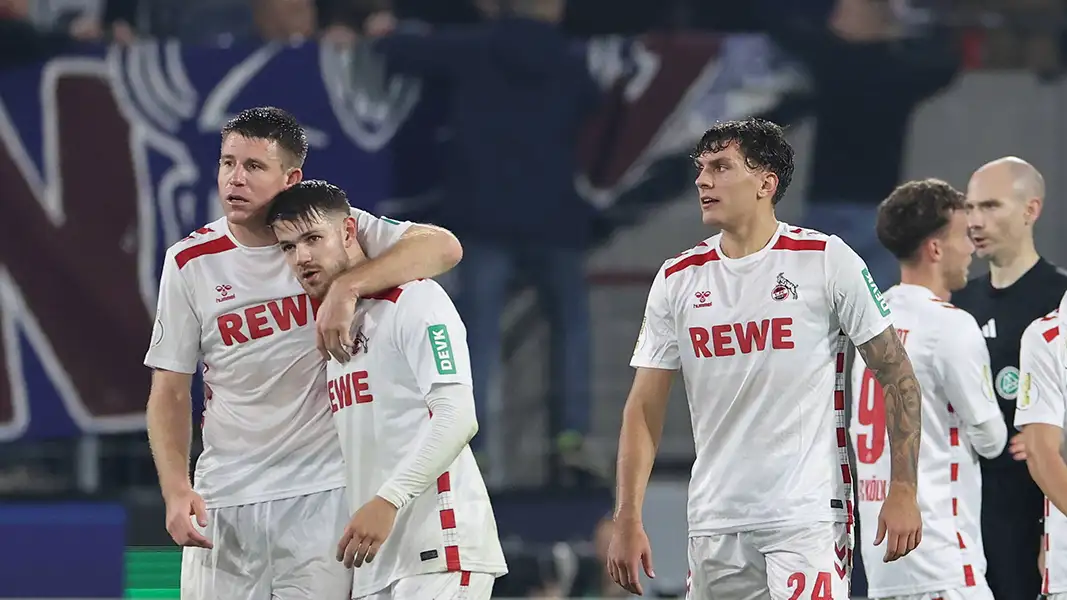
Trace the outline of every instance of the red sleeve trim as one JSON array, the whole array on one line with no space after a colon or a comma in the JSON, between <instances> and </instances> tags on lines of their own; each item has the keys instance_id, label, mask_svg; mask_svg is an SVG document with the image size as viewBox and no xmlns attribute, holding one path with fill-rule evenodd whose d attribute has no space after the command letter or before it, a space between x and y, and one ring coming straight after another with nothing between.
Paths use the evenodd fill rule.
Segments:
<instances>
[{"instance_id":1,"label":"red sleeve trim","mask_svg":"<svg viewBox=\"0 0 1067 600\"><path fill-rule=\"evenodd\" d=\"M364 296L365 299L382 300L397 303L403 289L399 287L394 287L394 288L370 295Z\"/></svg>"},{"instance_id":2,"label":"red sleeve trim","mask_svg":"<svg viewBox=\"0 0 1067 600\"><path fill-rule=\"evenodd\" d=\"M235 244L227 235L219 238L198 244L185 249L177 253L175 257L176 262L179 269L183 268L186 264L196 258L208 255L221 253L236 248Z\"/></svg>"},{"instance_id":3,"label":"red sleeve trim","mask_svg":"<svg viewBox=\"0 0 1067 600\"><path fill-rule=\"evenodd\" d=\"M721 260L716 250L712 249L711 251L704 253L691 255L666 268L664 274L665 278L690 267L700 266L711 262Z\"/></svg>"}]
</instances>

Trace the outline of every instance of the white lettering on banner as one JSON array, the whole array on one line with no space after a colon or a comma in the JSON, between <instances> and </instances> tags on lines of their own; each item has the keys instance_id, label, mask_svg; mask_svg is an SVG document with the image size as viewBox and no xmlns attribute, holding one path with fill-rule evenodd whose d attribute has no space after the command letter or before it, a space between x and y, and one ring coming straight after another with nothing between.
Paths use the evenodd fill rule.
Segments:
<instances>
[{"instance_id":1,"label":"white lettering on banner","mask_svg":"<svg viewBox=\"0 0 1067 600\"><path fill-rule=\"evenodd\" d=\"M632 102L643 96L660 70L662 60L659 55L650 51L639 41L630 42L619 36L608 36L601 38L593 38L587 44L587 63L591 74L602 89L607 89L632 71L632 73L623 91L623 98L628 102Z\"/></svg>"},{"instance_id":2,"label":"white lettering on banner","mask_svg":"<svg viewBox=\"0 0 1067 600\"><path fill-rule=\"evenodd\" d=\"M236 114L231 111L235 100L253 79L260 74L269 63L283 50L284 46L277 44L266 44L232 67L208 94L197 120L198 129L203 133L216 133ZM309 147L323 149L330 145L329 136L323 131L309 127L303 124Z\"/></svg>"},{"instance_id":3,"label":"white lettering on banner","mask_svg":"<svg viewBox=\"0 0 1067 600\"><path fill-rule=\"evenodd\" d=\"M72 198L72 189L81 194L84 173L94 173L84 164L65 164L64 158L72 163L84 162L84 158L65 153L73 143L68 130L85 130L69 122L72 94L89 93L99 106L102 92L110 89L110 73L105 61L96 57L63 56L40 66L40 83L33 96L39 101L39 121L27 123L25 111L12 115L0 97L0 146L5 164L10 165L5 182L5 201L25 219L31 230L50 229L58 244L77 243L83 235L107 236L97 231L71 232L85 208L83 198ZM0 379L8 389L0 391L0 397L10 403L8 420L0 425L0 441L20 437L31 423L35 393L45 402L57 402L67 417L82 431L105 433L143 429L145 417L141 414L103 414L85 404L75 371L69 349L70 339L57 338L56 323L39 319L41 286L30 289L31 281L20 281L19 268L9 268L0 268L0 330L4 362L0 366ZM119 252L120 246L140 256L153 250L125 245L126 236L112 236L101 253L114 252L114 269L123 270L132 262ZM140 299L136 291L125 296L122 310L136 316ZM115 104L102 107L104 120L118 117ZM94 284L80 281L66 291L88 287L81 293L88 293ZM129 156L115 155L112 160L127 164L118 170L129 169ZM41 212L27 212L25 201L38 203ZM129 277L130 288L138 290L136 277ZM33 370L44 375L44 379L30 377ZM117 140L99 140L105 148ZM47 261L49 256L32 254L37 260ZM96 389L94 393L107 394L113 390ZM145 311L146 326L152 312ZM121 134L120 143L126 145L126 136ZM13 116L22 118L17 127ZM79 307L69 305L68 310L76 311ZM104 320L117 315L100 315ZM64 301L54 294L52 301ZM126 290L114 289L120 295ZM127 372L120 367L115 372Z\"/></svg>"},{"instance_id":4,"label":"white lettering on banner","mask_svg":"<svg viewBox=\"0 0 1067 600\"><path fill-rule=\"evenodd\" d=\"M319 56L322 80L335 116L342 131L359 147L369 152L376 152L387 146L420 101L422 85L419 79L397 75L388 75L383 57L377 54L366 44L359 45L354 49L340 52L326 44L321 44Z\"/></svg>"}]
</instances>

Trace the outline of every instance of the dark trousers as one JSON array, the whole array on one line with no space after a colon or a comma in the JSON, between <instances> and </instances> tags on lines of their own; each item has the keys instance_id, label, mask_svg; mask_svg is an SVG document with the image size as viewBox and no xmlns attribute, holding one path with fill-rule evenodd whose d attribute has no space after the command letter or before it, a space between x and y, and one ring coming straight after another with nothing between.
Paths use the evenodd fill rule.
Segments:
<instances>
[{"instance_id":1,"label":"dark trousers","mask_svg":"<svg viewBox=\"0 0 1067 600\"><path fill-rule=\"evenodd\" d=\"M458 270L460 287L457 305L467 328L474 390L480 433L472 442L472 449L482 449L486 440L485 434L492 425L486 406L492 382L501 370L501 318L507 302L509 283L516 278L533 285L538 295L538 303L547 316L551 328L550 367L550 412L556 433L569 430L586 435L589 429L591 352L589 297L585 268L585 251L547 246L488 244L464 240L464 255Z\"/></svg>"},{"instance_id":2,"label":"dark trousers","mask_svg":"<svg viewBox=\"0 0 1067 600\"><path fill-rule=\"evenodd\" d=\"M986 578L996 600L1035 600L1041 592L1042 576L1038 569L1038 555L1043 536L1044 495L1030 477L1024 464L1021 469L983 469L982 497L982 530L984 549L988 564Z\"/></svg>"}]
</instances>

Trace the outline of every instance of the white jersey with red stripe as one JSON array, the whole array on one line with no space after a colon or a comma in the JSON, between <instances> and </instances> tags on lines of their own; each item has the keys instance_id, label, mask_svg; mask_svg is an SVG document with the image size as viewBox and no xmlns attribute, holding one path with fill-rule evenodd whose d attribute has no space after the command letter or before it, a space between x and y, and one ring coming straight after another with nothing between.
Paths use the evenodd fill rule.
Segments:
<instances>
[{"instance_id":1,"label":"white jersey with red stripe","mask_svg":"<svg viewBox=\"0 0 1067 600\"><path fill-rule=\"evenodd\" d=\"M891 326L890 312L861 258L838 237L781 224L764 249L739 259L728 258L720 248L721 233L663 264L652 285L631 366L682 371L690 409L696 449L688 502L689 535L694 537L818 522L850 522L851 474L848 464L844 396L844 332L856 345L865 343Z\"/></svg>"},{"instance_id":2,"label":"white jersey with red stripe","mask_svg":"<svg viewBox=\"0 0 1067 600\"><path fill-rule=\"evenodd\" d=\"M911 361L922 391L922 430L918 472L918 501L923 520L923 542L907 556L889 564L882 561L886 546L874 546L880 512L889 487L891 467L885 409L881 386L859 356L854 362L851 373L853 410L850 430L857 458L857 492L861 531L860 540L871 598L904 596L974 586L984 586L985 561L980 528L981 484L978 456L969 441L965 428L1002 417L993 394L988 352L980 328L972 315L942 300L924 286L901 284L886 291L884 297L893 311L894 324Z\"/></svg>"},{"instance_id":3,"label":"white jersey with red stripe","mask_svg":"<svg viewBox=\"0 0 1067 600\"><path fill-rule=\"evenodd\" d=\"M353 513L374 497L407 457L414 455L429 432L431 416L426 396L434 384L472 384L465 326L445 291L433 280L419 280L374 297L362 299L357 310L354 356L346 363L328 362L327 377L331 409L345 458L347 492ZM433 486L399 510L393 530L373 562L354 570L353 598L375 593L404 578L427 573L458 571L504 575L507 570L488 493L470 447L466 446Z\"/></svg>"},{"instance_id":4,"label":"white jersey with red stripe","mask_svg":"<svg viewBox=\"0 0 1067 600\"><path fill-rule=\"evenodd\" d=\"M1058 310L1032 322L1023 333L1020 346L1020 385L1016 403L1015 426L1020 429L1029 424L1041 423L1067 429L1067 338L1064 334L1063 316L1067 314L1067 295L1065 295ZM1045 498L1045 568L1042 594L1067 593L1067 517Z\"/></svg>"},{"instance_id":5,"label":"white jersey with red stripe","mask_svg":"<svg viewBox=\"0 0 1067 600\"><path fill-rule=\"evenodd\" d=\"M233 237L224 218L197 230L168 249L163 265L153 337L144 364L156 369L193 374L202 360L205 391L203 450L196 463L194 486L209 508L243 505L298 496L344 487L344 472L340 448L331 424L324 375L326 366L316 348L314 317L318 305L306 295L286 263L284 254L277 246L245 247ZM396 242L409 226L353 209L359 242L369 257L378 256Z\"/></svg>"}]
</instances>

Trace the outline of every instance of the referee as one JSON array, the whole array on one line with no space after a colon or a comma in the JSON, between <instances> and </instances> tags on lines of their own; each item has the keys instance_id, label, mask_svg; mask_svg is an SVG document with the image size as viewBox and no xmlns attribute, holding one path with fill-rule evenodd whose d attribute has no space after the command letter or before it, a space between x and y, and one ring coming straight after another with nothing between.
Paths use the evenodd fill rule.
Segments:
<instances>
[{"instance_id":1,"label":"referee","mask_svg":"<svg viewBox=\"0 0 1067 600\"><path fill-rule=\"evenodd\" d=\"M989 260L990 273L974 279L952 297L953 304L971 313L981 327L990 355L994 386L1006 423L1012 428L1019 380L1018 361L1022 332L1032 321L1056 309L1067 288L1067 273L1039 256L1034 245L1033 226L1041 212L1045 194L1044 178L1032 165L1016 157L1005 157L986 164L973 173L968 185L966 204L970 230L978 256ZM1043 494L1030 477L1025 461L1015 461L1010 450L994 459L982 459L982 534L987 563L987 580L996 600L1034 600L1040 593L1042 580L1038 570L1038 555L1042 536ZM1013 437L1018 432L1013 428L1008 430Z\"/></svg>"}]
</instances>

